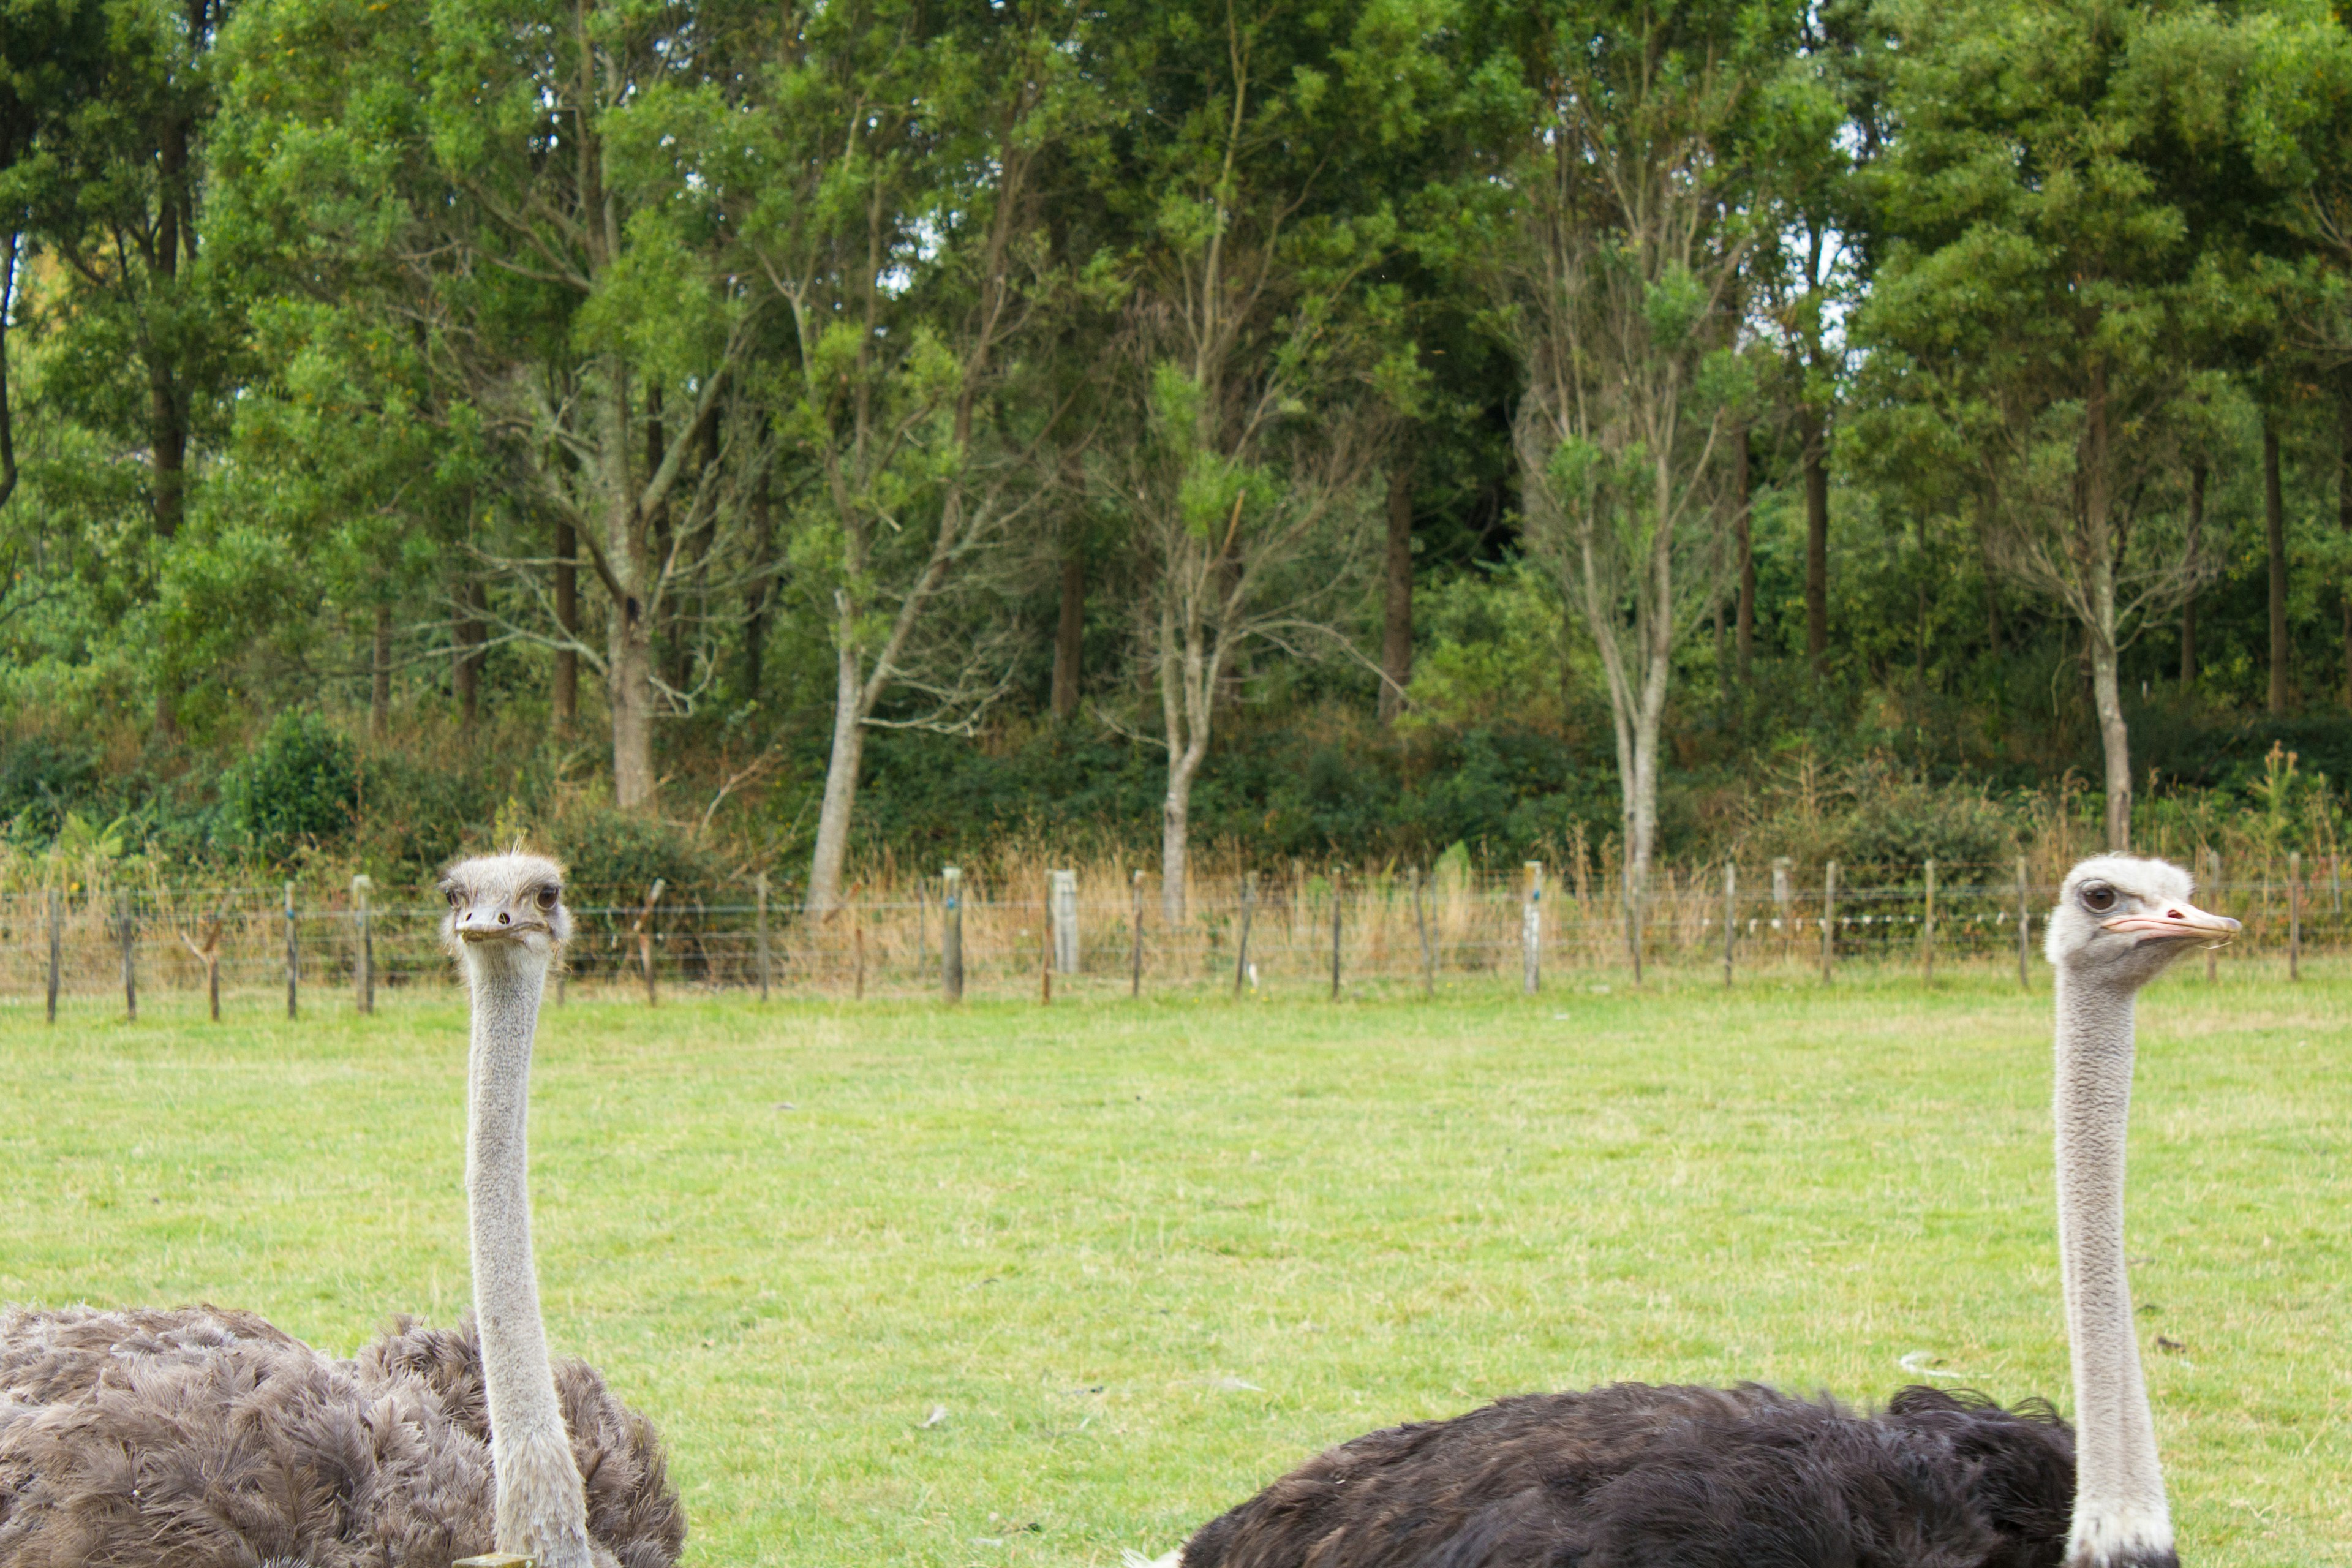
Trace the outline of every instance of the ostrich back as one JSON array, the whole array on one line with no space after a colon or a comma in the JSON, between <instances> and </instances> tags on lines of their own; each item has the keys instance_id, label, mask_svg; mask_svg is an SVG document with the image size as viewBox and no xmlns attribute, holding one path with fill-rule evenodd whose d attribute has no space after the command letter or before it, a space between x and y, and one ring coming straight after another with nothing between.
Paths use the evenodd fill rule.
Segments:
<instances>
[{"instance_id":1,"label":"ostrich back","mask_svg":"<svg viewBox=\"0 0 2352 1568\"><path fill-rule=\"evenodd\" d=\"M242 1568L275 1562L314 1568L438 1568L493 1545L494 1485L481 1403L478 1346L470 1331L435 1334L404 1321L354 1360L331 1358L249 1314L200 1306L179 1310L8 1311L0 1317L0 1563L14 1568L79 1568L89 1564ZM602 1472L589 1482L590 1521L602 1559L626 1568L669 1568L683 1545L684 1520L649 1424L614 1401L591 1369L571 1363L558 1373L583 1469ZM618 1440L624 1462L614 1465L595 1445ZM601 1517L638 1531L616 1536L597 1530ZM418 1346L431 1346L434 1376L419 1365Z\"/></svg>"},{"instance_id":2,"label":"ostrich back","mask_svg":"<svg viewBox=\"0 0 2352 1568\"><path fill-rule=\"evenodd\" d=\"M1509 1398L1446 1421L1407 1425L1370 1434L1327 1451L1201 1529L1183 1549L1183 1568L2057 1568L2065 1542L2075 1479L2072 1431L2038 1401L2011 1412L1975 1395L1915 1386L1900 1392L1885 1413L1867 1415L1749 1384L1728 1389L1621 1384L1583 1392Z\"/></svg>"}]
</instances>

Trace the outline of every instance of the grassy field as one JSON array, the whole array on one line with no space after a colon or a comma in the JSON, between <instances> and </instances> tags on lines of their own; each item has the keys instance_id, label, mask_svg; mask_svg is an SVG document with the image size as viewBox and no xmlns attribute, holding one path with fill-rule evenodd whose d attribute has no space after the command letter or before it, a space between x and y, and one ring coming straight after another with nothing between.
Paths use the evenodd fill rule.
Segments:
<instances>
[{"instance_id":1,"label":"grassy field","mask_svg":"<svg viewBox=\"0 0 2352 1568\"><path fill-rule=\"evenodd\" d=\"M1910 980L1757 983L1728 996L1692 977L1638 996L1574 983L1540 996L1347 1004L810 1005L574 1000L542 1023L533 1144L542 1279L557 1348L589 1357L667 1432L691 1517L693 1563L1113 1564L1123 1545L1157 1552L1318 1446L1393 1421L1448 1414L1505 1393L1622 1379L1769 1382L1874 1400L1908 1381L1904 1356L2005 1399L2065 1393L2048 1151L2048 1002L1986 973L1923 994ZM224 1026L169 1009L128 1026L88 1003L49 1030L35 1007L0 1009L0 1297L47 1303L215 1301L255 1309L310 1341L348 1352L398 1310L454 1321L468 1300L461 1196L463 1005L451 995L288 1025L252 998ZM2347 1356L2352 982L2204 981L2181 974L2144 997L2129 1243L2158 1422L2187 1558L2202 1565L2352 1563L2352 1363Z\"/></svg>"}]
</instances>

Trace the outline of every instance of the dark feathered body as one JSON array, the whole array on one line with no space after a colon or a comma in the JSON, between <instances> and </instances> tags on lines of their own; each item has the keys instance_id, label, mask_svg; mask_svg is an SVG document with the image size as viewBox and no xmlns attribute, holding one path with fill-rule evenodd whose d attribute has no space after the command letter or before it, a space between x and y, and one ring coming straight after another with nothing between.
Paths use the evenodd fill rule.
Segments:
<instances>
[{"instance_id":1,"label":"dark feathered body","mask_svg":"<svg viewBox=\"0 0 2352 1568\"><path fill-rule=\"evenodd\" d=\"M1903 1390L1885 1412L1867 1416L1749 1384L1730 1389L1617 1384L1586 1392L1510 1398L1446 1421L1407 1425L1368 1435L1325 1452L1199 1531L1183 1550L1183 1568L2038 1568L2062 1561L2075 1481L2072 1432L2042 1405L2008 1411L1979 1398L1925 1387Z\"/></svg>"},{"instance_id":2,"label":"dark feathered body","mask_svg":"<svg viewBox=\"0 0 2352 1568\"><path fill-rule=\"evenodd\" d=\"M404 1321L355 1359L331 1358L249 1314L203 1307L170 1310L10 1311L0 1317L0 1563L15 1568L167 1564L173 1568L251 1568L272 1560L320 1568L435 1568L491 1548L494 1498L478 1343L471 1331L429 1331ZM575 1362L558 1364L558 1386L588 1492L592 1534L622 1568L669 1568L683 1549L684 1517L650 1424L613 1398L593 1369Z\"/></svg>"}]
</instances>

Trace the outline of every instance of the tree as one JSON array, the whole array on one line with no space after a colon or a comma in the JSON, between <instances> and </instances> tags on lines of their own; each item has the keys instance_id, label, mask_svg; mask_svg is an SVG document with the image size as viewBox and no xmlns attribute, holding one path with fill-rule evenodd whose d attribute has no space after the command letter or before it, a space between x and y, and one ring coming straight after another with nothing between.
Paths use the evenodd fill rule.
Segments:
<instances>
[{"instance_id":1,"label":"tree","mask_svg":"<svg viewBox=\"0 0 2352 1568\"><path fill-rule=\"evenodd\" d=\"M59 342L44 384L48 397L89 426L127 441L145 454L147 525L138 597L146 605L187 512L193 444L220 428L221 395L232 377L238 322L223 279L200 266L204 140L215 100L213 47L227 9L226 0L142 0L116 6L25 5L9 7L0 117L0 233L5 233L7 306L22 309L21 269L29 246L63 263L55 298L46 302ZM157 732L170 738L177 729L173 669L167 658L150 661ZM13 437L0 379L0 468L12 489L16 472Z\"/></svg>"},{"instance_id":2,"label":"tree","mask_svg":"<svg viewBox=\"0 0 2352 1568\"><path fill-rule=\"evenodd\" d=\"M1455 101L1450 67L1411 7L1306 13L1223 0L1192 8L1137 7L1099 36L1130 114L1117 138L1111 204L1129 228L1119 279L1126 292L1122 395L1094 468L1107 498L1125 517L1137 592L1137 638L1160 710L1152 739L1168 756L1160 823L1162 915L1172 924L1184 917L1192 787L1209 751L1221 695L1245 648L1263 642L1301 658L1345 647L1339 611L1365 555L1369 471L1394 417L1413 408L1422 377L1400 325L1400 291L1370 282L1371 269L1403 243L1408 220L1383 188Z\"/></svg>"},{"instance_id":3,"label":"tree","mask_svg":"<svg viewBox=\"0 0 2352 1568\"><path fill-rule=\"evenodd\" d=\"M1934 426L1948 458L1989 496L1993 558L2018 582L2056 601L2083 630L2105 764L2107 845L2130 846L2133 779L2117 659L2133 635L2190 592L2201 569L2187 498L2193 440L2252 307L2241 251L2247 206L2265 194L2244 161L2231 107L2242 99L2247 35L2234 24L2192 6L2159 6L2126 13L2087 2L2053 6L1982 0L1955 7L1907 6L1893 14L1901 36L1893 110L1905 131L1885 171L1884 212L1893 243L1858 329L1873 347L1876 396Z\"/></svg>"},{"instance_id":4,"label":"tree","mask_svg":"<svg viewBox=\"0 0 2352 1568\"><path fill-rule=\"evenodd\" d=\"M1032 178L1050 137L1084 131L1068 83L1075 9L1053 0L1015 6L930 8L891 1L866 5L814 6L792 14L754 151L736 177L761 189L743 216L749 253L789 322L793 371L779 384L781 436L815 475L793 549L800 591L818 595L832 625L835 670L832 737L805 901L812 917L832 910L839 898L866 733L893 689L915 688L929 710L899 721L965 729L1003 688L992 640L934 634L940 603L1040 494L1034 452L1067 403L1020 397L1024 345L1052 290Z\"/></svg>"},{"instance_id":5,"label":"tree","mask_svg":"<svg viewBox=\"0 0 2352 1568\"><path fill-rule=\"evenodd\" d=\"M242 198L273 237L279 273L354 279L382 328L420 339L446 410L466 410L516 463L529 513L567 526L605 594L604 647L592 645L545 592L538 574L572 560L566 552L488 550L484 564L530 577L503 631L567 648L604 674L616 801L650 810L655 791L653 724L659 710L689 706L694 693L656 668L656 638L710 540L688 546L699 530L740 531L740 487L758 464L759 431L734 398L761 323L731 214L757 192L724 180L735 140L723 128L757 90L758 18L715 2L693 11L641 11L595 0L528 0L379 16L335 0L257 0L237 26ZM461 583L450 595L458 622L489 612ZM668 527L678 495L693 509L682 531Z\"/></svg>"},{"instance_id":6,"label":"tree","mask_svg":"<svg viewBox=\"0 0 2352 1568\"><path fill-rule=\"evenodd\" d=\"M1736 419L1738 283L1753 245L1737 148L1758 62L1744 59L1737 8L1667 7L1634 3L1595 16L1547 10L1526 49L1535 95L1520 171L1521 231L1497 281L1508 332L1528 378L1516 425L1530 553L1542 561L1596 647L1611 707L1619 770L1629 941L1638 967L1640 912L1656 839L1660 734L1675 646L1712 605L1724 575L1723 540L1713 501Z\"/></svg>"}]
</instances>

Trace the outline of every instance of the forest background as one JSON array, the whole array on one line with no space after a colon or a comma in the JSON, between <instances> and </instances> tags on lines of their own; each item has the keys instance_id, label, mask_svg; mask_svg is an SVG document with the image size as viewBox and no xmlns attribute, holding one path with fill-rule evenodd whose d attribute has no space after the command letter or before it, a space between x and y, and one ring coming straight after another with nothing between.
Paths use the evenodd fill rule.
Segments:
<instances>
[{"instance_id":1,"label":"forest background","mask_svg":"<svg viewBox=\"0 0 2352 1568\"><path fill-rule=\"evenodd\" d=\"M1155 866L1167 914L1182 915L1187 858L1599 862L1638 896L1654 858L1783 854L1903 874L1920 861L2000 863L2032 839L2335 848L2352 738L2352 30L2319 4L1438 0L740 4L738 0L0 0L0 877L33 882L95 857L175 878L282 869L415 880L462 846L531 832L599 884L771 876L819 912L867 875L1042 847Z\"/></svg>"}]
</instances>

